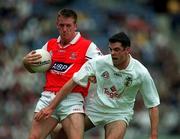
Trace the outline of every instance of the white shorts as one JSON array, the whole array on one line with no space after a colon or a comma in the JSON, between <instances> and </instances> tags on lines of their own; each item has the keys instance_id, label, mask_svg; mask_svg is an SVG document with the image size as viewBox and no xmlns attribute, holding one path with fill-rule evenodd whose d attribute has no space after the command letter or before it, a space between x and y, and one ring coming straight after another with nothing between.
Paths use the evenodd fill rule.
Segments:
<instances>
[{"instance_id":1,"label":"white shorts","mask_svg":"<svg viewBox=\"0 0 180 139\"><path fill-rule=\"evenodd\" d=\"M129 123L132 118L132 112L131 114L127 113L122 113L118 112L118 109L117 112L116 112L115 108L112 113L112 110L109 110L105 107L99 105L93 101L93 103L87 103L85 106L85 113L87 116L91 121L94 125L94 126L98 126L102 125L103 126L115 121L123 121L127 124L125 125L129 125Z\"/></svg>"},{"instance_id":2,"label":"white shorts","mask_svg":"<svg viewBox=\"0 0 180 139\"><path fill-rule=\"evenodd\" d=\"M64 119L69 115L73 113L84 113L84 100L83 96L79 93L71 93L66 97L65 97L57 107L55 111L52 116L54 118L58 120L58 121L62 121ZM36 106L35 111L35 112L39 112L42 109L48 106L55 97L56 96L55 93L48 91L44 91L41 96Z\"/></svg>"}]
</instances>

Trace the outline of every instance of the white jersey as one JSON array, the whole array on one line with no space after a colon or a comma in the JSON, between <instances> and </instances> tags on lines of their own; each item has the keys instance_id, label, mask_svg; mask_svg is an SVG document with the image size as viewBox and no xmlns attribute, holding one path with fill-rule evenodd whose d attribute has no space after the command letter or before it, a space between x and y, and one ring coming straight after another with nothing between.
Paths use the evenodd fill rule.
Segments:
<instances>
[{"instance_id":1,"label":"white jersey","mask_svg":"<svg viewBox=\"0 0 180 139\"><path fill-rule=\"evenodd\" d=\"M73 79L75 82L82 86L87 86L88 82L88 77L92 75L96 75L97 85L97 91L93 94L89 94L87 98L87 102L86 107L93 106L98 109L98 111L106 113L121 113L127 115L132 116L135 99L138 91L142 92L141 93L146 107L149 108L156 106L160 104L159 96L153 80L150 75L147 69L138 61L130 56L130 62L127 68L123 70L120 70L113 66L111 55L106 55L101 57L96 58L85 63L79 71L74 74Z\"/></svg>"}]
</instances>

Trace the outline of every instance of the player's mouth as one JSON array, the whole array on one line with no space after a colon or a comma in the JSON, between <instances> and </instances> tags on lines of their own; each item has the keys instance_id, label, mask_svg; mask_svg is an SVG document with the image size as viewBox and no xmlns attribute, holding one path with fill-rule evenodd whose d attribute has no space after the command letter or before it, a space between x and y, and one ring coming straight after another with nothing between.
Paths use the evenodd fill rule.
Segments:
<instances>
[{"instance_id":1,"label":"player's mouth","mask_svg":"<svg viewBox=\"0 0 180 139\"><path fill-rule=\"evenodd\" d=\"M118 60L118 58L112 57L112 60Z\"/></svg>"}]
</instances>

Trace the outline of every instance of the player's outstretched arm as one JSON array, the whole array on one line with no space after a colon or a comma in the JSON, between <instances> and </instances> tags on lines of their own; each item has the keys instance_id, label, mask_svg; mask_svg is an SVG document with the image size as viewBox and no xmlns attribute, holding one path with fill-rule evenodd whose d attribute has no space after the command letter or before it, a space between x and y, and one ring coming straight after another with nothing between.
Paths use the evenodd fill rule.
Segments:
<instances>
[{"instance_id":1,"label":"player's outstretched arm","mask_svg":"<svg viewBox=\"0 0 180 139\"><path fill-rule=\"evenodd\" d=\"M77 84L72 78L62 87L62 88L57 94L56 96L49 106L51 109L55 109L59 103L63 100L63 98L67 96Z\"/></svg>"},{"instance_id":2,"label":"player's outstretched arm","mask_svg":"<svg viewBox=\"0 0 180 139\"><path fill-rule=\"evenodd\" d=\"M149 113L151 125L151 128L150 139L158 139L158 131L159 117L159 113L158 106L154 107L153 107L149 109Z\"/></svg>"},{"instance_id":3,"label":"player's outstretched arm","mask_svg":"<svg viewBox=\"0 0 180 139\"><path fill-rule=\"evenodd\" d=\"M35 118L36 120L45 119L49 118L52 114L53 112L56 108L58 104L62 101L64 97L68 95L77 84L78 83L74 82L72 78L62 87L62 88L59 92L58 91L56 96L50 104L49 106L43 109L39 112L35 114Z\"/></svg>"}]
</instances>

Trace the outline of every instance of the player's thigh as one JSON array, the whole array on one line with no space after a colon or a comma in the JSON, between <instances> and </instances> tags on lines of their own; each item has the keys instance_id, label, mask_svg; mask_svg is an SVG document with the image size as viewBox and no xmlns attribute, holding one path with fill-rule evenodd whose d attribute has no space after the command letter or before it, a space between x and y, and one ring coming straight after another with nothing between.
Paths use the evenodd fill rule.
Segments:
<instances>
[{"instance_id":1,"label":"player's thigh","mask_svg":"<svg viewBox=\"0 0 180 139\"><path fill-rule=\"evenodd\" d=\"M33 118L32 125L29 135L29 139L45 139L53 128L57 125L58 121L55 119L51 117L45 120L42 120L38 121L34 119Z\"/></svg>"},{"instance_id":2,"label":"player's thigh","mask_svg":"<svg viewBox=\"0 0 180 139\"><path fill-rule=\"evenodd\" d=\"M126 122L122 120L117 120L119 121L115 121L110 123L106 125L105 126L105 139L123 139L127 128L127 126Z\"/></svg>"},{"instance_id":3,"label":"player's thigh","mask_svg":"<svg viewBox=\"0 0 180 139\"><path fill-rule=\"evenodd\" d=\"M62 121L62 125L65 132L68 138L69 139L75 139L75 138L79 139L83 139L84 133L84 114L82 113L74 113L69 115L63 120Z\"/></svg>"}]
</instances>

